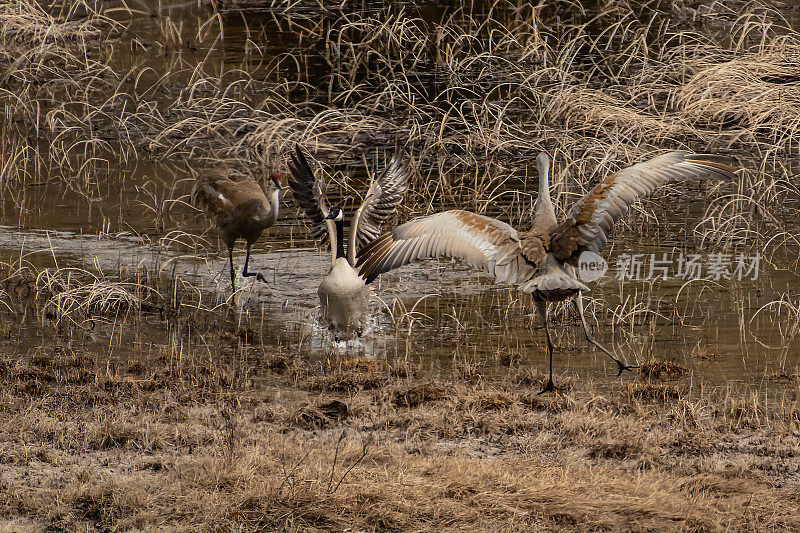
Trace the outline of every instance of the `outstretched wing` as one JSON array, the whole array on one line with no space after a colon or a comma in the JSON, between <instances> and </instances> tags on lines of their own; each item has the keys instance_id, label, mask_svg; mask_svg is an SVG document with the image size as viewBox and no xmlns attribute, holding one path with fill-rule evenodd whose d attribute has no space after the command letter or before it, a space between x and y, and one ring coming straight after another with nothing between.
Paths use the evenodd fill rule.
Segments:
<instances>
[{"instance_id":1,"label":"outstretched wing","mask_svg":"<svg viewBox=\"0 0 800 533\"><path fill-rule=\"evenodd\" d=\"M408 181L412 172L411 162L402 150L398 149L394 154L389 164L379 177L373 181L364 200L356 213L351 226L348 253L350 263L354 264L359 251L370 242L379 236L382 224L393 215L401 203L408 188Z\"/></svg>"},{"instance_id":2,"label":"outstretched wing","mask_svg":"<svg viewBox=\"0 0 800 533\"><path fill-rule=\"evenodd\" d=\"M311 223L311 235L323 247L330 242L332 250L336 248L335 238L336 233L334 223L326 218L329 214L329 210L326 204L319 185L299 144L295 148L295 153L290 155L289 167L293 178L288 181L293 192L293 196Z\"/></svg>"},{"instance_id":3,"label":"outstretched wing","mask_svg":"<svg viewBox=\"0 0 800 533\"><path fill-rule=\"evenodd\" d=\"M695 154L684 151L672 151L609 175L588 193L575 203L567 218L551 236L550 251L560 260L574 264L582 251L587 250L599 253L606 245L608 236L614 224L625 215L632 204L650 193L657 187L670 181L692 178L710 178L731 179L737 168L735 159L726 156L707 154Z\"/></svg>"},{"instance_id":4,"label":"outstretched wing","mask_svg":"<svg viewBox=\"0 0 800 533\"><path fill-rule=\"evenodd\" d=\"M368 284L379 275L419 259L446 257L459 258L493 276L501 283L512 283L531 278L536 267L523 256L521 243L516 231L511 226L495 219L461 210L451 210L415 219L399 226L366 245L361 251L356 266Z\"/></svg>"}]
</instances>

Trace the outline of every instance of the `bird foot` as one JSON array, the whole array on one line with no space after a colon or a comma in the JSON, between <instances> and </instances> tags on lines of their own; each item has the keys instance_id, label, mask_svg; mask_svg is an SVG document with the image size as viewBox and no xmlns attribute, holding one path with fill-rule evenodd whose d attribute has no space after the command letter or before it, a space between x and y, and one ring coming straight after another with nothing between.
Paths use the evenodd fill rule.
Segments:
<instances>
[{"instance_id":1,"label":"bird foot","mask_svg":"<svg viewBox=\"0 0 800 533\"><path fill-rule=\"evenodd\" d=\"M255 277L257 281L261 281L269 286L269 285L262 273L258 272L252 272L242 271L242 276L246 278L249 277Z\"/></svg>"},{"instance_id":2,"label":"bird foot","mask_svg":"<svg viewBox=\"0 0 800 533\"><path fill-rule=\"evenodd\" d=\"M539 395L544 394L550 392L554 392L560 390L559 388L555 386L553 381L551 377L550 379L549 377L548 382L544 388L536 395Z\"/></svg>"},{"instance_id":3,"label":"bird foot","mask_svg":"<svg viewBox=\"0 0 800 533\"><path fill-rule=\"evenodd\" d=\"M624 370L632 371L635 369L640 368L640 365L632 365L620 360L616 359L615 360L615 361L618 365L618 374L616 375L620 376Z\"/></svg>"}]
</instances>

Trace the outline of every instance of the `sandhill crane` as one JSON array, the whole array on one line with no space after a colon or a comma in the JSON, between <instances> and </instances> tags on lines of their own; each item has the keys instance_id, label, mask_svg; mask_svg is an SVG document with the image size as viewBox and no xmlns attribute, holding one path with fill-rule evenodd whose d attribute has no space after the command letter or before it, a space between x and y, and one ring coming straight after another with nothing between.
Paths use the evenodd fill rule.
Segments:
<instances>
[{"instance_id":1,"label":"sandhill crane","mask_svg":"<svg viewBox=\"0 0 800 533\"><path fill-rule=\"evenodd\" d=\"M244 238L246 242L246 255L242 275L246 277L255 276L257 280L266 282L262 274L248 271L251 246L261 235L263 230L273 225L277 219L279 211L280 174L274 171L270 176L268 198L254 178L245 176L227 168L217 168L204 171L198 176L191 192L191 201L194 206L203 210L207 216L215 221L222 239L228 248L232 289L235 294L235 273L233 265L233 250L235 242L238 238Z\"/></svg>"},{"instance_id":2,"label":"sandhill crane","mask_svg":"<svg viewBox=\"0 0 800 533\"><path fill-rule=\"evenodd\" d=\"M500 282L511 284L532 295L537 312L544 321L549 361L549 378L543 392L555 390L552 374L552 360L553 350L547 318L547 303L571 298L575 302L587 340L614 360L620 372L637 367L621 361L593 338L589 331L583 312L582 293L590 289L576 278L575 266L581 253L585 251L600 253L606 244L610 230L634 202L671 180L694 178L732 178L735 170L732 159L724 156L673 151L608 175L588 193L576 202L563 222L558 224L549 191L549 158L545 153L538 154L539 192L533 208L533 223L530 232L519 233L508 224L489 217L461 210L451 210L415 219L399 226L370 243L362 249L356 267L368 283L381 274L419 259L442 257L459 258L493 276Z\"/></svg>"},{"instance_id":3,"label":"sandhill crane","mask_svg":"<svg viewBox=\"0 0 800 533\"><path fill-rule=\"evenodd\" d=\"M301 148L297 144L295 154L291 154L290 168L293 178L290 182L294 197L312 224L311 235L323 245L327 243L331 246L332 268L323 279L318 290L323 316L335 331L348 333L354 331L360 336L365 325L369 295L369 289L353 267L360 249L380 234L381 226L397 209L408 187L411 165L402 150L397 150L386 168L372 183L351 224L346 255L344 246L343 211L339 206L328 208L318 183Z\"/></svg>"}]
</instances>

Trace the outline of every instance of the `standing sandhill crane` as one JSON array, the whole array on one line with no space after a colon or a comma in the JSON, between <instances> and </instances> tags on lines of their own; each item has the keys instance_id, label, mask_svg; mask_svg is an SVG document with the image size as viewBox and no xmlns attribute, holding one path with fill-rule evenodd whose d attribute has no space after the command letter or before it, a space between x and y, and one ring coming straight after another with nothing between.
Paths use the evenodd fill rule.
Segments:
<instances>
[{"instance_id":1,"label":"standing sandhill crane","mask_svg":"<svg viewBox=\"0 0 800 533\"><path fill-rule=\"evenodd\" d=\"M399 226L370 243L362 251L356 266L368 283L381 274L419 259L443 257L459 258L493 276L501 283L513 284L532 295L537 311L544 321L549 360L549 380L542 392L555 391L552 375L552 360L553 350L547 318L547 303L571 298L575 302L587 340L614 360L618 364L619 374L637 367L623 362L595 340L590 333L583 312L582 293L590 289L577 279L575 270L580 254L585 251L599 253L604 248L613 225L627 212L630 205L670 180L694 178L732 178L735 170L732 159L724 156L673 151L608 175L588 193L576 202L563 222L558 224L549 191L549 158L544 152L537 156L537 165L540 178L538 196L534 204L532 229L521 234L507 224L492 218L461 210L451 210L415 219Z\"/></svg>"},{"instance_id":2,"label":"standing sandhill crane","mask_svg":"<svg viewBox=\"0 0 800 533\"><path fill-rule=\"evenodd\" d=\"M218 168L205 171L198 176L191 192L191 201L194 206L203 210L209 218L213 219L218 227L221 238L228 248L232 289L235 294L235 273L233 265L233 250L235 242L238 238L244 238L246 242L246 256L242 273L244 277L255 276L257 280L267 283L262 274L248 271L251 246L261 235L263 230L273 225L277 219L279 211L280 174L273 172L270 176L268 198L253 177L248 177L226 168Z\"/></svg>"},{"instance_id":3,"label":"standing sandhill crane","mask_svg":"<svg viewBox=\"0 0 800 533\"><path fill-rule=\"evenodd\" d=\"M351 224L346 255L344 243L343 212L340 207L327 207L320 188L301 148L297 144L295 153L291 155L290 169L294 179L289 181L294 197L312 223L312 236L322 244L330 244L332 256L332 268L322 281L318 290L323 316L335 331L348 333L354 330L360 337L366 322L369 289L354 267L360 249L380 234L381 226L398 208L408 187L411 165L402 150L397 150L386 168L372 183Z\"/></svg>"}]
</instances>

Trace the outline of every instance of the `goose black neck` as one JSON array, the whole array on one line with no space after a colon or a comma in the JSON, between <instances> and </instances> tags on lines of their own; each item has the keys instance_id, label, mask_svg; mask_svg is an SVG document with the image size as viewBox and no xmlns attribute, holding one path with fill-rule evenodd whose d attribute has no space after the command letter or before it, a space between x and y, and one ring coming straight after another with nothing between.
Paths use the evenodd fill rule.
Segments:
<instances>
[{"instance_id":1,"label":"goose black neck","mask_svg":"<svg viewBox=\"0 0 800 533\"><path fill-rule=\"evenodd\" d=\"M344 233L343 220L339 220L335 221L336 227L337 249L336 259L345 257L344 244Z\"/></svg>"}]
</instances>

